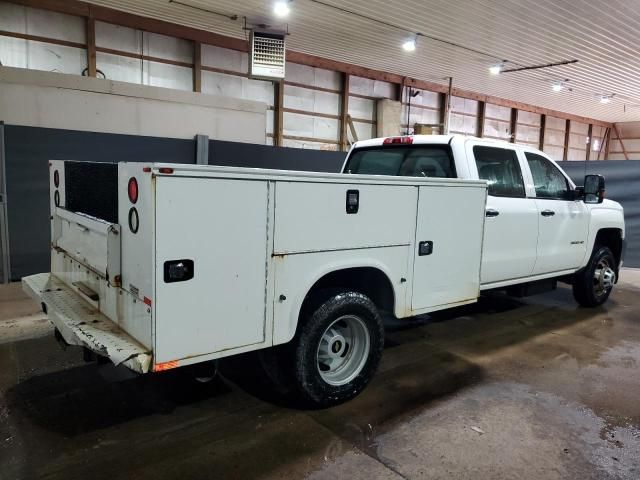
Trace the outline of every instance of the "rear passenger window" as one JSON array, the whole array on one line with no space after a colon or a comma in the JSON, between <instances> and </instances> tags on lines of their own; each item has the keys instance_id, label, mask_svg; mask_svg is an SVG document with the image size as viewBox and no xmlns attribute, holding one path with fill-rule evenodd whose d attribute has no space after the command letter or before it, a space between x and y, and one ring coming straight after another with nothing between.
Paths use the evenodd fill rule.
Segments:
<instances>
[{"instance_id":1,"label":"rear passenger window","mask_svg":"<svg viewBox=\"0 0 640 480\"><path fill-rule=\"evenodd\" d=\"M488 194L493 196L510 197L525 197L525 189L522 174L516 152L515 150L496 147L480 146L474 146L473 151L478 172L479 178L488 181Z\"/></svg>"}]
</instances>

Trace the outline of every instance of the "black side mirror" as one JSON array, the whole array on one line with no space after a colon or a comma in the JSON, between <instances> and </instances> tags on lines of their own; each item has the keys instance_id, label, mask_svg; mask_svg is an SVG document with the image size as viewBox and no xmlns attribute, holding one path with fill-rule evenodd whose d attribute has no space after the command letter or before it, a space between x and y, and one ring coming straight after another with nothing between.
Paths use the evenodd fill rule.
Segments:
<instances>
[{"instance_id":1,"label":"black side mirror","mask_svg":"<svg viewBox=\"0 0 640 480\"><path fill-rule=\"evenodd\" d=\"M586 175L584 181L584 202L590 204L598 204L603 202L605 194L605 178L601 175Z\"/></svg>"}]
</instances>

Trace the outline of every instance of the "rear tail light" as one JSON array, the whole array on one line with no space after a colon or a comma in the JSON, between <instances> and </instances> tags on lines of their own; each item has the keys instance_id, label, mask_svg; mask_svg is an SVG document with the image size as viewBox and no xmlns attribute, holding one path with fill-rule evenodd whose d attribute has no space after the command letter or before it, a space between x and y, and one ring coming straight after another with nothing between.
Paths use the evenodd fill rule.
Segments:
<instances>
[{"instance_id":1,"label":"rear tail light","mask_svg":"<svg viewBox=\"0 0 640 480\"><path fill-rule=\"evenodd\" d=\"M132 176L129 180L128 185L128 196L130 201L134 204L137 202L138 198L138 185L137 180L133 177Z\"/></svg>"},{"instance_id":2,"label":"rear tail light","mask_svg":"<svg viewBox=\"0 0 640 480\"><path fill-rule=\"evenodd\" d=\"M383 144L387 145L390 144L412 144L413 142L413 137L411 136L401 136L397 137L389 137L384 139Z\"/></svg>"}]
</instances>

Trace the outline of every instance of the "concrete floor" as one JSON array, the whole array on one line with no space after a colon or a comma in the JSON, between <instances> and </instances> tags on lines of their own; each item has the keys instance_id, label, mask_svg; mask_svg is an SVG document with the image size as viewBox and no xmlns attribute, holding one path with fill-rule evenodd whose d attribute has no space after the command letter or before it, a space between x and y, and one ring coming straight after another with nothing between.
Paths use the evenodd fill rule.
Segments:
<instances>
[{"instance_id":1,"label":"concrete floor","mask_svg":"<svg viewBox=\"0 0 640 480\"><path fill-rule=\"evenodd\" d=\"M380 371L363 395L344 405L324 411L303 411L277 397L261 380L263 375L250 354L222 365L225 378L203 386L175 372L151 377L122 379L117 368L83 363L77 350L60 351L36 305L22 298L16 286L0 289L0 479L55 478L246 479L250 478L373 479L425 478L640 479L640 272L626 271L606 307L592 310L577 308L567 288L520 301L498 296L483 299L478 305L440 314L406 329L391 327Z\"/></svg>"}]
</instances>

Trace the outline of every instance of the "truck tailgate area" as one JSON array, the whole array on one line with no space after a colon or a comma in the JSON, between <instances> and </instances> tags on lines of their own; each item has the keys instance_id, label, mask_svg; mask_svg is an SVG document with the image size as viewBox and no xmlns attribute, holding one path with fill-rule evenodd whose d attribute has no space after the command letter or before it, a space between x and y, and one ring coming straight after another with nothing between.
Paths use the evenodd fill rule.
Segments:
<instances>
[{"instance_id":1,"label":"truck tailgate area","mask_svg":"<svg viewBox=\"0 0 640 480\"><path fill-rule=\"evenodd\" d=\"M22 278L23 288L33 299L44 304L49 318L68 344L82 346L100 355L108 358L116 365L124 365L139 373L148 373L152 360L152 353L146 348L135 340L95 308L83 299L67 285L49 273L42 273Z\"/></svg>"}]
</instances>

